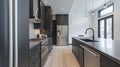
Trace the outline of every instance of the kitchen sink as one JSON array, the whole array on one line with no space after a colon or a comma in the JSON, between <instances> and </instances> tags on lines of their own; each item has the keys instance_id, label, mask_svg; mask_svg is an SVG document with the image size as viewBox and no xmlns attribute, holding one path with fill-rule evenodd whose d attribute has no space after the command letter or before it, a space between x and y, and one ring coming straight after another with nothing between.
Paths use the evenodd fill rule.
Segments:
<instances>
[{"instance_id":1,"label":"kitchen sink","mask_svg":"<svg viewBox=\"0 0 120 67\"><path fill-rule=\"evenodd\" d=\"M80 39L86 42L98 42L98 41L90 39Z\"/></svg>"}]
</instances>

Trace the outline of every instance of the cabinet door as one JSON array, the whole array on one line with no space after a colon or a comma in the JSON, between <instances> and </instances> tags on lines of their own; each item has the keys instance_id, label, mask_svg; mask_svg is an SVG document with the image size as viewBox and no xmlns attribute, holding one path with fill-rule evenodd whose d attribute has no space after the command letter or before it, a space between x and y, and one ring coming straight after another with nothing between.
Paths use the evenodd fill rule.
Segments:
<instances>
[{"instance_id":1,"label":"cabinet door","mask_svg":"<svg viewBox=\"0 0 120 67\"><path fill-rule=\"evenodd\" d=\"M75 54L77 61L79 57L78 56L78 46L75 46Z\"/></svg>"},{"instance_id":2,"label":"cabinet door","mask_svg":"<svg viewBox=\"0 0 120 67\"><path fill-rule=\"evenodd\" d=\"M100 67L120 67L120 65L116 63L108 58L102 55L100 57Z\"/></svg>"},{"instance_id":3,"label":"cabinet door","mask_svg":"<svg viewBox=\"0 0 120 67\"><path fill-rule=\"evenodd\" d=\"M29 11L29 18L33 18L33 0L29 0L29 8L30 6Z\"/></svg>"},{"instance_id":4,"label":"cabinet door","mask_svg":"<svg viewBox=\"0 0 120 67\"><path fill-rule=\"evenodd\" d=\"M76 57L76 47L75 44L76 46L75 40L72 40L72 51Z\"/></svg>"},{"instance_id":5,"label":"cabinet door","mask_svg":"<svg viewBox=\"0 0 120 67\"><path fill-rule=\"evenodd\" d=\"M79 56L78 54L79 57L78 62L79 60L80 67L84 67L84 49L80 47L78 48L78 52Z\"/></svg>"},{"instance_id":6,"label":"cabinet door","mask_svg":"<svg viewBox=\"0 0 120 67\"><path fill-rule=\"evenodd\" d=\"M72 44L73 42L72 46L73 44L72 50L77 60L78 60L78 45L77 41L73 39Z\"/></svg>"},{"instance_id":7,"label":"cabinet door","mask_svg":"<svg viewBox=\"0 0 120 67\"><path fill-rule=\"evenodd\" d=\"M38 52L37 54L36 54L30 58L30 65L29 63L30 66L28 67L40 67L40 60Z\"/></svg>"},{"instance_id":8,"label":"cabinet door","mask_svg":"<svg viewBox=\"0 0 120 67\"><path fill-rule=\"evenodd\" d=\"M30 62L29 67L35 67L35 61L33 56L31 59L30 57Z\"/></svg>"},{"instance_id":9,"label":"cabinet door","mask_svg":"<svg viewBox=\"0 0 120 67\"><path fill-rule=\"evenodd\" d=\"M45 27L44 29L46 30L46 35L47 33L48 37L51 37L52 33L52 10L50 6L45 6L44 10L45 8L45 19L44 26L45 24L44 28Z\"/></svg>"}]
</instances>

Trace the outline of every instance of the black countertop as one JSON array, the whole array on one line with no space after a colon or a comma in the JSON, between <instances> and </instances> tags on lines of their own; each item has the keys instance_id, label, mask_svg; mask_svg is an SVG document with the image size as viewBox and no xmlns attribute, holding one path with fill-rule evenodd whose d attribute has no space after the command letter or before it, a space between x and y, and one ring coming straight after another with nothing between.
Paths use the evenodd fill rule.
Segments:
<instances>
[{"instance_id":1,"label":"black countertop","mask_svg":"<svg viewBox=\"0 0 120 67\"><path fill-rule=\"evenodd\" d=\"M91 48L96 51L105 56L118 63L119 65L120 63L120 41L108 39L98 38L94 40L99 41L97 42L86 42L80 39L83 39L83 38L74 37L73 39L75 39L79 41L86 46L89 46L87 47ZM89 38L84 38L84 39L88 39Z\"/></svg>"},{"instance_id":2,"label":"black countertop","mask_svg":"<svg viewBox=\"0 0 120 67\"><path fill-rule=\"evenodd\" d=\"M29 42L29 49L30 49L37 45L42 45L47 42L49 38L45 38L47 39L30 39Z\"/></svg>"}]
</instances>

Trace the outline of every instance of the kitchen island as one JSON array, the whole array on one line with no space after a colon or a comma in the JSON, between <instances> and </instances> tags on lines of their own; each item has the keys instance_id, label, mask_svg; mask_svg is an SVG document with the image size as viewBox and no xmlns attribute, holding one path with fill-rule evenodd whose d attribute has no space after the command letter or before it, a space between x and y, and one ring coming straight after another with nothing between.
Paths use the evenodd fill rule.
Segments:
<instances>
[{"instance_id":1,"label":"kitchen island","mask_svg":"<svg viewBox=\"0 0 120 67\"><path fill-rule=\"evenodd\" d=\"M84 46L93 50L99 53L100 55L100 67L120 67L120 41L117 41L109 39L104 39L100 38L94 39L97 41L95 42L87 42L81 39L88 39L90 38L85 38L73 37L72 41L73 45L72 43L73 47L73 52L77 58L80 63L80 65L83 65L80 67L84 67L84 50L80 45ZM80 53L80 55L77 55L77 53ZM82 56L82 60L80 59Z\"/></svg>"}]
</instances>

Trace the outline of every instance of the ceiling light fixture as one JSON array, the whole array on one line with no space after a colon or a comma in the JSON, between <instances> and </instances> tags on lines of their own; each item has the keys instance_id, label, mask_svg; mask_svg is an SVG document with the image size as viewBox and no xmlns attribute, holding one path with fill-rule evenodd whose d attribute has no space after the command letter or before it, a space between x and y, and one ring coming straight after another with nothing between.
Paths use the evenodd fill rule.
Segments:
<instances>
[{"instance_id":1,"label":"ceiling light fixture","mask_svg":"<svg viewBox=\"0 0 120 67\"><path fill-rule=\"evenodd\" d=\"M93 0L92 1L92 15L95 15L95 12L93 10L93 4L94 6Z\"/></svg>"},{"instance_id":2,"label":"ceiling light fixture","mask_svg":"<svg viewBox=\"0 0 120 67\"><path fill-rule=\"evenodd\" d=\"M105 1L103 9L104 7L104 9L108 7L107 6L106 0Z\"/></svg>"},{"instance_id":3,"label":"ceiling light fixture","mask_svg":"<svg viewBox=\"0 0 120 67\"><path fill-rule=\"evenodd\" d=\"M63 7L62 9L64 9Z\"/></svg>"},{"instance_id":4,"label":"ceiling light fixture","mask_svg":"<svg viewBox=\"0 0 120 67\"><path fill-rule=\"evenodd\" d=\"M85 0L85 17L87 17L87 0Z\"/></svg>"}]
</instances>

